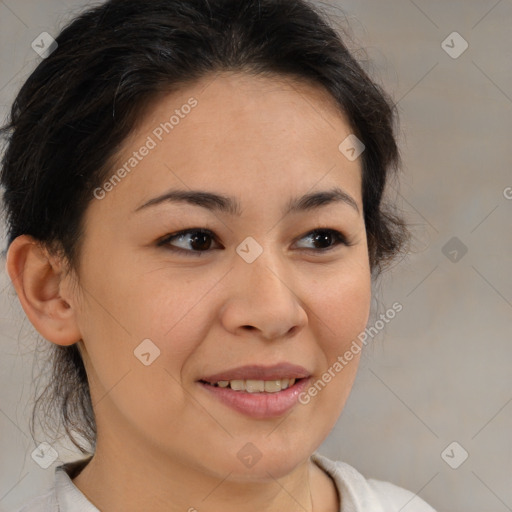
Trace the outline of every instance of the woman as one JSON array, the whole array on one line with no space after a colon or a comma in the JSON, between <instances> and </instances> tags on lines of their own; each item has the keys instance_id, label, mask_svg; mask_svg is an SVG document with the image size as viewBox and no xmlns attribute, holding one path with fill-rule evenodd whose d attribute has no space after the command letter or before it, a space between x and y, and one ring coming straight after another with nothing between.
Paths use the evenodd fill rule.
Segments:
<instances>
[{"instance_id":1,"label":"woman","mask_svg":"<svg viewBox=\"0 0 512 512\"><path fill-rule=\"evenodd\" d=\"M27 503L23 511L296 511L433 511L416 495L389 483L368 479L342 461L333 461L316 453L341 413L353 383L370 308L372 282L405 245L409 235L404 222L382 199L391 172L398 170L399 156L393 132L394 112L390 99L362 70L320 12L304 0L153 0L111 0L84 13L65 28L22 88L13 107L1 177L9 229L7 269L28 319L55 350L52 386L38 400L58 404L67 435L88 458L56 467L54 488Z\"/></svg>"}]
</instances>

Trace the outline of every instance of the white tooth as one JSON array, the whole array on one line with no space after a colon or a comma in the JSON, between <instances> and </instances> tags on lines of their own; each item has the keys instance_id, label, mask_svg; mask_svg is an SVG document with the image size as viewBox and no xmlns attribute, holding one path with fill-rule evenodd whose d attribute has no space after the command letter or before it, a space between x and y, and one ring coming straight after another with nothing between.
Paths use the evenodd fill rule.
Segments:
<instances>
[{"instance_id":1,"label":"white tooth","mask_svg":"<svg viewBox=\"0 0 512 512\"><path fill-rule=\"evenodd\" d=\"M221 381L217 382L217 385L224 388L229 386L232 389L236 391L246 391L250 393L258 393L265 392L274 393L288 388L294 385L297 379L293 378L291 379L278 379L270 381L258 380L253 379L241 380Z\"/></svg>"},{"instance_id":2,"label":"white tooth","mask_svg":"<svg viewBox=\"0 0 512 512\"><path fill-rule=\"evenodd\" d=\"M287 389L289 386L289 379L281 379L281 390Z\"/></svg>"},{"instance_id":3,"label":"white tooth","mask_svg":"<svg viewBox=\"0 0 512 512\"><path fill-rule=\"evenodd\" d=\"M265 390L264 381L262 380L252 380L250 379L245 381L245 388L248 392L253 393L258 392L262 392Z\"/></svg>"},{"instance_id":4,"label":"white tooth","mask_svg":"<svg viewBox=\"0 0 512 512\"><path fill-rule=\"evenodd\" d=\"M275 380L273 381L265 381L264 384L265 392L277 392L281 390L281 380Z\"/></svg>"},{"instance_id":5,"label":"white tooth","mask_svg":"<svg viewBox=\"0 0 512 512\"><path fill-rule=\"evenodd\" d=\"M231 390L232 389L236 391L242 391L245 389L244 384L244 380L231 380L230 383Z\"/></svg>"}]
</instances>

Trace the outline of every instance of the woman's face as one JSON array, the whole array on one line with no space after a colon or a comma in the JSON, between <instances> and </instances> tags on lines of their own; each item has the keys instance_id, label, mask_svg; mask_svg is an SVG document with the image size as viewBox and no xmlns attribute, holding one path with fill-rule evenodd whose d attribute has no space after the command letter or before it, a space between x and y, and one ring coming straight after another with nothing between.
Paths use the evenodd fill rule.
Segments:
<instances>
[{"instance_id":1,"label":"woman's face","mask_svg":"<svg viewBox=\"0 0 512 512\"><path fill-rule=\"evenodd\" d=\"M361 190L361 160L348 160L338 147L352 131L326 93L313 86L275 79L227 73L212 76L178 93L171 94L152 107L135 133L126 141L112 171L111 184L96 190L86 213L78 291L73 299L98 427L98 449L133 460L142 456L208 473L220 478L251 479L288 474L323 442L342 410L356 375L358 353L346 365L335 365L365 328L370 310L371 284ZM217 194L236 202L239 210L221 207L221 201L203 196L202 201L153 200L173 191ZM337 187L355 201L315 199L299 201L305 195L329 192ZM267 387L268 392L253 394L235 389L245 377L256 390ZM306 392L330 368L332 378L315 393ZM287 390L274 391L286 385L275 380L303 377ZM201 382L233 379L228 389ZM340 232L351 245L340 243L335 235L318 229ZM194 232L201 227L211 235ZM168 236L187 230L182 236Z\"/></svg>"}]
</instances>

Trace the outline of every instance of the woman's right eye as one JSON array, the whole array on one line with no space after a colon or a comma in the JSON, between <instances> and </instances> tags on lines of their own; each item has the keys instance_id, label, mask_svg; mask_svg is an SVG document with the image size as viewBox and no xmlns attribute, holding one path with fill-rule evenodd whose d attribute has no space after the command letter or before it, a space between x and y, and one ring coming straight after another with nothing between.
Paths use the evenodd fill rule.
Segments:
<instances>
[{"instance_id":1,"label":"woman's right eye","mask_svg":"<svg viewBox=\"0 0 512 512\"><path fill-rule=\"evenodd\" d=\"M185 230L172 234L166 236L158 242L158 246L163 246L169 250L181 253L193 254L195 256L201 256L201 254L210 250L212 240L216 239L215 234L210 230L202 228L195 228ZM178 247L170 243L177 241L182 244L182 247ZM193 247L191 249L186 247ZM192 234L194 236L188 236Z\"/></svg>"}]
</instances>

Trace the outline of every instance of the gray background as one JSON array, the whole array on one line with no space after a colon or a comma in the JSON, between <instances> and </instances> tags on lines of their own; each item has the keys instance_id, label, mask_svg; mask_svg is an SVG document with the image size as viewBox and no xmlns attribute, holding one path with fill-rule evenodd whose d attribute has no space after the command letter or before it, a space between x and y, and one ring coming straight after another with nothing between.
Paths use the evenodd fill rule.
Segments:
<instances>
[{"instance_id":1,"label":"gray background","mask_svg":"<svg viewBox=\"0 0 512 512\"><path fill-rule=\"evenodd\" d=\"M444 2L440 0L347 0L326 6L334 16L333 6L341 6L347 14L353 41L348 43L360 58L370 58L369 71L397 101L401 117L400 141L404 162L403 177L395 195L415 234L411 254L394 266L376 287L371 324L397 300L404 308L366 348L356 383L341 418L320 451L329 457L346 461L368 477L388 480L415 492L440 511L491 512L512 511L512 379L511 375L512 293L512 200L505 197L506 187L512 187L511 157L512 109L512 0L471 0ZM52 485L55 465L80 457L66 444L47 439L58 452L59 458L45 471L29 456L36 446L27 431L31 406L35 332L24 316L7 278L3 259L0 275L0 510L12 511L29 497ZM66 0L0 0L0 99L2 120L19 87L40 59L30 44L43 30L55 35L84 2ZM440 44L456 30L470 46L459 58L451 58ZM444 455L455 466L464 450L470 455L457 469L450 468L441 455L454 440L459 444ZM459 50L459 43L449 38L447 44ZM468 249L461 259L463 245ZM333 21L343 22L339 14Z\"/></svg>"}]
</instances>

